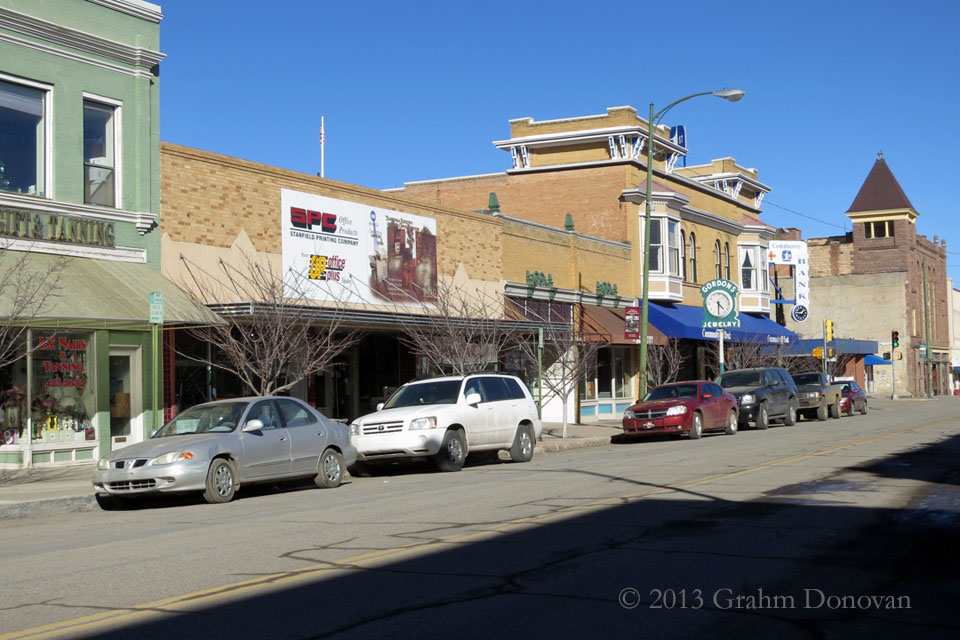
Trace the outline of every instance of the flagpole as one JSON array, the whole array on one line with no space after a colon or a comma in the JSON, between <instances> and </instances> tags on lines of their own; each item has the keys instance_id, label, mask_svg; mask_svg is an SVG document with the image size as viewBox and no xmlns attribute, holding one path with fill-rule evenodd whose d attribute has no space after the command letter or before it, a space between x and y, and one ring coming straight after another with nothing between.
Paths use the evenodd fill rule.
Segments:
<instances>
[{"instance_id":1,"label":"flagpole","mask_svg":"<svg viewBox=\"0 0 960 640\"><path fill-rule=\"evenodd\" d=\"M321 171L320 176L325 178L325 168L324 166L325 158L324 158L325 146L324 116L321 116L320 138L321 150Z\"/></svg>"}]
</instances>

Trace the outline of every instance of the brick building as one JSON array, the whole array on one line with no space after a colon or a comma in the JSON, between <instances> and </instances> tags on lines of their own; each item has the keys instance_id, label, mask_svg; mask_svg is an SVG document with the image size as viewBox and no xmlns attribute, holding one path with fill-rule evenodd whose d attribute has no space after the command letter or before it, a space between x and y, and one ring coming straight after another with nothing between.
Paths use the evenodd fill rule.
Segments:
<instances>
[{"instance_id":1,"label":"brick building","mask_svg":"<svg viewBox=\"0 0 960 640\"><path fill-rule=\"evenodd\" d=\"M291 201L345 216L361 241L376 229L370 218L386 226L391 218L412 220L417 233L428 228L436 239L430 250L439 279L507 296L519 303L532 298L579 314L587 332L604 341L622 341L623 308L637 295L624 275L629 273L631 247L626 243L511 217L482 206L470 211L445 204L426 203L397 195L182 146L161 143L161 168L164 220L162 244L163 272L175 281L189 288L188 264L209 273L217 273L219 261L242 266L244 253L273 265L275 273L286 272ZM367 331L361 343L344 354L331 371L302 382L291 393L312 403L329 416L348 420L372 410L391 389L421 373L416 360L401 344L396 323L404 320L397 312L422 313L422 309L386 304L374 290L376 256L342 250L343 278L351 277L358 294L351 322ZM217 375L208 378L203 367L183 361L177 367L178 387L168 404L187 405L210 397L244 393L233 381ZM619 367L617 386L630 388L634 384L629 368ZM600 293L584 290L582 283L610 285ZM535 379L527 381L536 394ZM545 410L545 419L558 419ZM619 329L610 325L619 320Z\"/></svg>"},{"instance_id":2,"label":"brick building","mask_svg":"<svg viewBox=\"0 0 960 640\"><path fill-rule=\"evenodd\" d=\"M762 198L770 189L759 181L757 170L743 167L730 157L702 165L681 167L677 163L688 151L670 137L670 128L662 125L655 128L651 222L650 282L650 323L669 337L679 339L686 361L681 375L689 379L715 376L717 343L701 335L702 285L718 277L738 284L741 331L728 331L733 342L761 342L777 344L794 336L769 320L771 292L767 274L767 243L776 230L760 219ZM493 142L496 147L510 153L512 167L499 173L410 182L386 192L431 204L476 209L484 206L494 192L503 211L511 215L552 226L570 224L589 235L624 243L629 249L629 264L611 280L623 291L641 292L646 186L648 123L631 107L608 108L605 114L544 121L522 118L509 121L511 138ZM613 345L600 354L601 361L620 359L635 365L636 345ZM531 253L504 254L504 268L518 268L531 260ZM588 386L579 403L589 411L594 401ZM598 367L594 386L610 389ZM589 290L593 282L584 278L581 285Z\"/></svg>"},{"instance_id":3,"label":"brick building","mask_svg":"<svg viewBox=\"0 0 960 640\"><path fill-rule=\"evenodd\" d=\"M919 216L881 155L878 158L846 213L854 229L845 235L809 239L811 307L834 321L835 336L878 341L882 353L890 353L892 365L874 365L871 381L874 392L882 395L920 396L927 393L926 359L921 357L921 344L926 349L931 367L931 391L936 394L946 393L949 385L949 305L946 262L946 241L936 236L931 240L917 233L916 223ZM808 338L819 337L820 323L801 324L790 321L787 326ZM892 331L899 332L900 349L891 349Z\"/></svg>"}]
</instances>

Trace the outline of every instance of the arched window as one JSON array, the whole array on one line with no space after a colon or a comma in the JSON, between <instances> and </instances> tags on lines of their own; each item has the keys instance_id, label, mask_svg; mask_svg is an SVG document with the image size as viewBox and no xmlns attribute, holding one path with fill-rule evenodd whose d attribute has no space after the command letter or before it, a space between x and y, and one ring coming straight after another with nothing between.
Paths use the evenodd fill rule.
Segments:
<instances>
[{"instance_id":1,"label":"arched window","mask_svg":"<svg viewBox=\"0 0 960 640\"><path fill-rule=\"evenodd\" d=\"M722 278L721 261L721 247L718 239L715 243L715 277L718 279Z\"/></svg>"},{"instance_id":2,"label":"arched window","mask_svg":"<svg viewBox=\"0 0 960 640\"><path fill-rule=\"evenodd\" d=\"M729 243L724 243L724 278L730 281L731 277L731 261L730 248Z\"/></svg>"},{"instance_id":3,"label":"arched window","mask_svg":"<svg viewBox=\"0 0 960 640\"><path fill-rule=\"evenodd\" d=\"M680 257L681 275L684 281L688 280L687 279L686 258L686 236L685 232L681 230L680 233Z\"/></svg>"},{"instance_id":4,"label":"arched window","mask_svg":"<svg viewBox=\"0 0 960 640\"><path fill-rule=\"evenodd\" d=\"M689 235L689 247L688 254L689 266L688 275L691 282L698 282L697 269L697 254L695 234L692 231Z\"/></svg>"}]
</instances>

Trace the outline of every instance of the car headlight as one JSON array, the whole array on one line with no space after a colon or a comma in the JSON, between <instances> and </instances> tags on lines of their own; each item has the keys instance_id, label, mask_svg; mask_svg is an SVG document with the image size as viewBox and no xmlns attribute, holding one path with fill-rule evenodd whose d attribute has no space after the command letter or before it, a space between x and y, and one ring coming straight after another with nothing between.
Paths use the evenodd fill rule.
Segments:
<instances>
[{"instance_id":1,"label":"car headlight","mask_svg":"<svg viewBox=\"0 0 960 640\"><path fill-rule=\"evenodd\" d=\"M674 406L669 408L666 413L667 416L681 415L686 413L689 408L685 405Z\"/></svg>"},{"instance_id":2,"label":"car headlight","mask_svg":"<svg viewBox=\"0 0 960 640\"><path fill-rule=\"evenodd\" d=\"M741 404L752 404L756 402L756 397L752 394L744 394L741 398Z\"/></svg>"},{"instance_id":3,"label":"car headlight","mask_svg":"<svg viewBox=\"0 0 960 640\"><path fill-rule=\"evenodd\" d=\"M361 435L361 424L357 422L350 424L350 434L353 436L357 436Z\"/></svg>"},{"instance_id":4,"label":"car headlight","mask_svg":"<svg viewBox=\"0 0 960 640\"><path fill-rule=\"evenodd\" d=\"M636 415L634 411L630 410L626 410L623 415L624 420L625 419L636 419Z\"/></svg>"},{"instance_id":5,"label":"car headlight","mask_svg":"<svg viewBox=\"0 0 960 640\"><path fill-rule=\"evenodd\" d=\"M173 463L180 460L188 460L193 458L194 456L190 451L175 451L166 453L151 460L149 464L154 465L165 465Z\"/></svg>"},{"instance_id":6,"label":"car headlight","mask_svg":"<svg viewBox=\"0 0 960 640\"><path fill-rule=\"evenodd\" d=\"M411 430L428 429L437 428L437 417L430 417L417 418L411 421L409 428Z\"/></svg>"},{"instance_id":7,"label":"car headlight","mask_svg":"<svg viewBox=\"0 0 960 640\"><path fill-rule=\"evenodd\" d=\"M110 466L110 461L105 457L98 460L96 467L99 470L108 470Z\"/></svg>"}]
</instances>

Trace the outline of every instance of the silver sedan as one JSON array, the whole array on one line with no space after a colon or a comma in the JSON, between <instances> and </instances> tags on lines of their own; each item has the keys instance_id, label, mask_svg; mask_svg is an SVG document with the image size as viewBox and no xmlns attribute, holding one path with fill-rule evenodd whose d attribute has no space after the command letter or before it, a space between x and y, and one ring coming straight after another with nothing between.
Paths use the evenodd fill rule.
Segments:
<instances>
[{"instance_id":1,"label":"silver sedan","mask_svg":"<svg viewBox=\"0 0 960 640\"><path fill-rule=\"evenodd\" d=\"M113 451L99 460L92 478L98 502L105 508L116 506L123 498L158 493L198 491L208 503L229 502L242 484L312 476L319 488L339 487L346 467L356 460L356 449L351 445L348 427L327 418L300 400L286 397L251 397L212 402L194 406L179 414L145 441Z\"/></svg>"}]
</instances>

